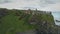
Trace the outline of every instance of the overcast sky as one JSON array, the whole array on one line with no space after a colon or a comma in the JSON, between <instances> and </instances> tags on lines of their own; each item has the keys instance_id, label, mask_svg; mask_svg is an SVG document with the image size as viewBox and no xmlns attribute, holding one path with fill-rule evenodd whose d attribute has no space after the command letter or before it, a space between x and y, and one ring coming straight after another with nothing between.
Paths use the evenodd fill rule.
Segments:
<instances>
[{"instance_id":1,"label":"overcast sky","mask_svg":"<svg viewBox=\"0 0 60 34\"><path fill-rule=\"evenodd\" d=\"M0 0L0 8L4 8L15 9L25 9L29 8L34 9L36 8L40 10L51 11L60 11L60 0Z\"/></svg>"}]
</instances>

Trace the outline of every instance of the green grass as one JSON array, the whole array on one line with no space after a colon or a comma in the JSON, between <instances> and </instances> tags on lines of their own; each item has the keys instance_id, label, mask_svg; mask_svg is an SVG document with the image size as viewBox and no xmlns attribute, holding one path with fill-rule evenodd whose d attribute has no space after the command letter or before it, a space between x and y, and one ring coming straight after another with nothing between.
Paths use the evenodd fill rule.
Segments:
<instances>
[{"instance_id":1,"label":"green grass","mask_svg":"<svg viewBox=\"0 0 60 34\"><path fill-rule=\"evenodd\" d=\"M31 30L41 27L37 25L39 24L32 25L28 23L30 22L27 22L31 19L33 18L31 17L36 17L36 19L41 25L40 21L42 21L40 20L45 21L43 20L51 22L49 24L51 23L51 25L53 21L54 23L53 18L53 17L49 15L45 14L39 15L34 15L34 16L31 14L25 14L24 12L16 10L9 10L8 15L7 15L3 17L2 16L1 22L3 23L0 23L0 34L16 34L16 32L23 32L29 30ZM21 16L17 16L16 14L17 13ZM19 20L19 18L21 18L22 16L22 19Z\"/></svg>"},{"instance_id":2,"label":"green grass","mask_svg":"<svg viewBox=\"0 0 60 34\"><path fill-rule=\"evenodd\" d=\"M33 27L35 26L29 25L27 24L27 20L30 18L28 17L32 15L27 15L27 16L20 20L19 21L19 16L15 16L15 13L10 13L10 14L5 16L1 19L2 23L0 26L0 34L15 34L17 32L21 32L33 29L35 29Z\"/></svg>"}]
</instances>

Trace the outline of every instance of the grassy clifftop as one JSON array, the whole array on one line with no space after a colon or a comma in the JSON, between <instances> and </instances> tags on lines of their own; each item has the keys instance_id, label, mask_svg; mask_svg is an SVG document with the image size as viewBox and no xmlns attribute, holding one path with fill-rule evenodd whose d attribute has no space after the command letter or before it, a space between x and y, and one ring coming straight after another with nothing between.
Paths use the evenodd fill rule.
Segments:
<instances>
[{"instance_id":1,"label":"grassy clifftop","mask_svg":"<svg viewBox=\"0 0 60 34\"><path fill-rule=\"evenodd\" d=\"M0 9L0 34L16 34L16 32L22 32L35 29L38 29L40 33L42 30L40 29L45 29L42 31L46 32L50 31L51 29L51 32L53 28L54 30L54 21L53 16L49 13L44 12L46 13L43 12L43 11L29 10L18 10L14 9L12 10L4 9ZM49 29L50 27L50 30ZM48 31L45 31L46 30Z\"/></svg>"}]
</instances>

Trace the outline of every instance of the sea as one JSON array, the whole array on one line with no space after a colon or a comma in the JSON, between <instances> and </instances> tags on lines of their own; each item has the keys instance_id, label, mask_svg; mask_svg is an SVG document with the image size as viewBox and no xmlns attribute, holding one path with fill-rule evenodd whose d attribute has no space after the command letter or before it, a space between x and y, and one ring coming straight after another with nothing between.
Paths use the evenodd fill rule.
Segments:
<instances>
[{"instance_id":1,"label":"sea","mask_svg":"<svg viewBox=\"0 0 60 34\"><path fill-rule=\"evenodd\" d=\"M59 26L60 26L60 22L55 21L57 20L60 21L60 12L55 11L57 12L52 12L52 14L54 18L55 24Z\"/></svg>"}]
</instances>

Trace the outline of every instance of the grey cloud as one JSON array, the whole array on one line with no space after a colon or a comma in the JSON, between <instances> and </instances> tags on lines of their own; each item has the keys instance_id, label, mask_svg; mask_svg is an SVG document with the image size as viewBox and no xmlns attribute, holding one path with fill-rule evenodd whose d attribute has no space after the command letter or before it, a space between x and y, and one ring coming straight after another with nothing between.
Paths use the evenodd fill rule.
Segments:
<instances>
[{"instance_id":1,"label":"grey cloud","mask_svg":"<svg viewBox=\"0 0 60 34\"><path fill-rule=\"evenodd\" d=\"M2 4L12 2L9 0L0 0L0 4Z\"/></svg>"},{"instance_id":2,"label":"grey cloud","mask_svg":"<svg viewBox=\"0 0 60 34\"><path fill-rule=\"evenodd\" d=\"M39 1L38 4L39 6L45 8L43 7L48 7L49 5L52 6L56 4L56 5L59 4L60 6L60 0L37 0Z\"/></svg>"},{"instance_id":3,"label":"grey cloud","mask_svg":"<svg viewBox=\"0 0 60 34\"><path fill-rule=\"evenodd\" d=\"M39 6L40 5L42 7L46 7L46 6L58 3L60 3L60 0L40 0Z\"/></svg>"}]
</instances>

